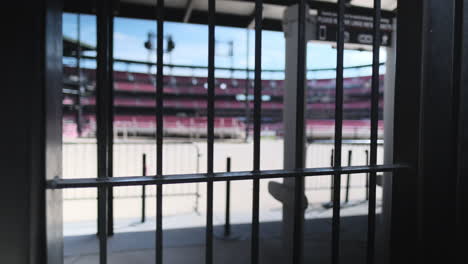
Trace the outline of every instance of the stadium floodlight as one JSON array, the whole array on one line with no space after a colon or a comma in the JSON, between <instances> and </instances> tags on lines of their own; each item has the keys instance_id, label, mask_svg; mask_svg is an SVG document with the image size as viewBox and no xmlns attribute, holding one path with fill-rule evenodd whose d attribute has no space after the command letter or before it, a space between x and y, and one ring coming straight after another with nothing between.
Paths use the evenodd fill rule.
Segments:
<instances>
[{"instance_id":1,"label":"stadium floodlight","mask_svg":"<svg viewBox=\"0 0 468 264\"><path fill-rule=\"evenodd\" d=\"M157 35L157 34L151 31L147 33L147 39L144 43L144 47L150 52L156 51L156 46L155 42ZM164 53L171 53L175 48L176 47L175 42L173 39L172 35L168 35L164 36L164 38L166 41L166 43Z\"/></svg>"},{"instance_id":2,"label":"stadium floodlight","mask_svg":"<svg viewBox=\"0 0 468 264\"><path fill-rule=\"evenodd\" d=\"M172 52L175 48L175 42L173 40L172 36L170 35L167 36L167 41L166 52L168 53Z\"/></svg>"},{"instance_id":3,"label":"stadium floodlight","mask_svg":"<svg viewBox=\"0 0 468 264\"><path fill-rule=\"evenodd\" d=\"M148 62L151 61L152 53L156 53L157 51L157 46L155 42L157 37L156 33L150 30L147 34L147 39L143 44L146 49L147 49L148 53ZM176 45L174 40L173 39L172 35L167 35L163 37L166 40L165 47L163 50L163 52L170 55L169 60L171 63L172 51L175 49ZM150 74L152 65L148 65L148 74L149 72Z\"/></svg>"}]
</instances>

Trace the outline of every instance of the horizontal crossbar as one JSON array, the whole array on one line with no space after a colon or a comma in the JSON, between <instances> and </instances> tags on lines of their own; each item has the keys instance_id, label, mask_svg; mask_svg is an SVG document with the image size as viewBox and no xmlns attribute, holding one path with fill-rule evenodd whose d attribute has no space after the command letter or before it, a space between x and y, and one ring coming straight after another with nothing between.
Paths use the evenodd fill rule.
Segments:
<instances>
[{"instance_id":1,"label":"horizontal crossbar","mask_svg":"<svg viewBox=\"0 0 468 264\"><path fill-rule=\"evenodd\" d=\"M82 188L124 186L172 184L194 183L199 182L232 181L242 180L263 179L284 178L333 175L336 174L353 174L379 172L391 172L397 170L411 168L407 165L403 164L396 164L392 165L362 166L354 166L335 168L330 167L324 168L314 168L291 170L280 170L250 171L238 172L206 173L169 175L159 176L145 176L94 178L58 179L47 181L47 189Z\"/></svg>"}]
</instances>

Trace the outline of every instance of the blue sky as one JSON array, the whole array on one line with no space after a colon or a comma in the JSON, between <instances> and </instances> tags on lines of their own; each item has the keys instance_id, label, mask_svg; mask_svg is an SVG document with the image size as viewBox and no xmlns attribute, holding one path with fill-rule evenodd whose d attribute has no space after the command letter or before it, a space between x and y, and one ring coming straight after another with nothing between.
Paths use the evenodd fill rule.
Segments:
<instances>
[{"instance_id":1,"label":"blue sky","mask_svg":"<svg viewBox=\"0 0 468 264\"><path fill-rule=\"evenodd\" d=\"M207 63L208 29L206 25L200 25L165 22L165 35L171 35L176 44L171 56L165 54L165 62L175 64L201 65L206 67ZM143 45L149 31L156 32L156 21L121 18L116 18L114 28L114 58L148 61L148 53ZM216 41L223 42L234 41L234 67L239 68L245 68L248 62L252 69L254 65L254 32L244 29L224 27L216 27ZM262 68L267 69L284 69L285 55L285 44L283 32L264 31L262 36L263 40L262 55ZM307 69L326 68L333 68L336 64L336 52L330 44L308 43L307 48ZM88 15L81 15L81 40L92 45L96 45L96 21L94 16ZM372 62L372 56L370 52L354 51L345 51L345 66L369 64ZM76 38L77 34L77 14L63 14L63 31L65 36ZM205 76L207 74L201 70L187 70L173 69L172 74ZM217 56L215 64L219 67L231 67L231 59L224 56ZM115 70L147 71L146 67L115 65ZM345 71L346 76L370 75L370 69ZM312 74L309 78L327 78L334 77L335 73L330 71ZM263 78L283 78L282 74L264 73ZM247 60L247 34L250 34L249 50L251 54ZM216 48L220 51L227 49L227 44L219 44ZM95 67L94 62L84 62L82 67ZM229 72L218 71L216 76L230 76ZM385 61L385 52L381 50L381 61ZM246 73L234 73L238 77L243 77ZM150 57L151 61L156 61L154 52Z\"/></svg>"}]
</instances>

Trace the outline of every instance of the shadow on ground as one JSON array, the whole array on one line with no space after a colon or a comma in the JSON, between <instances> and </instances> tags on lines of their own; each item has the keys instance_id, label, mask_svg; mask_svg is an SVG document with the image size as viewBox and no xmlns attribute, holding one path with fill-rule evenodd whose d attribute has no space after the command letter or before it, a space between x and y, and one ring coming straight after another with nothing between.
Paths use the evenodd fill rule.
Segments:
<instances>
[{"instance_id":1,"label":"shadow on ground","mask_svg":"<svg viewBox=\"0 0 468 264\"><path fill-rule=\"evenodd\" d=\"M164 263L175 264L202 264L205 260L205 228L191 228L187 229L164 230ZM154 263L155 255L155 232L133 232L131 233L118 233L108 239L108 249L109 263L117 264L124 263ZM365 263L367 230L367 216L350 216L341 218L341 263ZM319 218L321 219L306 220L304 236L304 251L305 263L331 263L331 218ZM215 263L231 264L250 263L250 225L246 224L232 225L232 233L238 237L233 240L215 238L214 245L214 257ZM281 222L267 222L260 225L260 262L265 264L292 263L284 257L284 247L281 237ZM96 235L65 237L65 264L83 264L98 263L98 241ZM215 233L222 234L222 226L215 226ZM377 232L377 240L379 246L381 239L380 232ZM377 247L377 257L380 252L380 246Z\"/></svg>"}]
</instances>

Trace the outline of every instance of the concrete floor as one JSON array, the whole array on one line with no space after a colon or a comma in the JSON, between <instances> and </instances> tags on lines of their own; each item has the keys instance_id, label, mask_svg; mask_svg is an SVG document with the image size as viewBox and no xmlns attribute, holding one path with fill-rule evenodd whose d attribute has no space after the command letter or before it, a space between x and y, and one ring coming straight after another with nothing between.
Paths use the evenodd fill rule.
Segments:
<instances>
[{"instance_id":1,"label":"concrete floor","mask_svg":"<svg viewBox=\"0 0 468 264\"><path fill-rule=\"evenodd\" d=\"M114 204L115 228L117 233L109 239L108 251L109 263L155 263L155 201L154 197L147 198L147 222L141 225L138 221L141 212L140 187L132 187L137 190L126 190L131 187L114 187L114 194L132 195L138 198L116 199ZM200 198L198 212L194 212L194 197L174 197L168 196L164 198L164 263L174 264L183 263L205 263L205 244L206 184L200 184ZM64 194L67 199L64 205L65 263L83 264L98 263L98 241L95 235L96 229L97 206L94 189L76 189ZM308 177L306 181L306 194L310 203L305 215L306 219L304 249L306 263L331 263L331 210L322 208L321 204L330 200L330 175L321 177ZM231 228L240 238L232 241L214 239L214 255L215 263L250 263L250 231L252 192L252 181L247 181L231 182L231 222L238 223ZM353 175L350 185L360 187L351 189L350 200L358 202L356 206L342 207L341 244L341 263L365 263L366 244L367 204L364 200L365 192L365 175ZM262 222L260 229L260 264L291 263L283 257L284 250L281 234L282 205L269 194L267 189L269 180L262 180L260 187L260 218ZM203 141L192 144L169 144L165 146L166 158L164 164L165 172L170 174L202 172L206 170L206 145ZM144 152L148 155L148 174L154 174L155 148L154 141L117 143L114 149L114 176L141 175L141 157ZM64 174L65 178L95 177L96 170L96 150L95 143L84 143L77 142L64 145ZM252 143L230 142L221 142L217 141L215 145L215 171L225 171L226 157L232 157L232 171L243 171L252 169ZM281 169L283 164L283 140L262 140L262 150L261 169ZM332 144L311 144L307 151L307 167L329 167ZM214 202L214 224L219 225L224 222L225 194L225 183L215 183ZM353 149L353 165L364 165L366 145L358 146L350 145L343 148L343 153L347 153L348 149ZM165 186L165 195L178 191L184 186ZM77 199L87 195L94 198L87 200ZM200 159L197 158L196 146L200 150ZM346 177L342 177L342 186L345 186ZM381 188L378 188L378 201L381 196ZM221 231L221 227L216 226L214 230ZM376 209L380 212L380 203ZM148 192L155 187L148 187Z\"/></svg>"},{"instance_id":2,"label":"concrete floor","mask_svg":"<svg viewBox=\"0 0 468 264\"><path fill-rule=\"evenodd\" d=\"M200 228L164 230L164 263L177 264L194 263L192 264L204 263L205 259L204 255L205 249L204 245L205 229ZM109 263L117 264L124 263L155 263L155 232L132 232L130 233L118 233L109 238L108 252L109 258ZM367 227L367 216L361 215L359 216L349 216L341 218L341 263L365 263ZM305 224L304 241L304 251L305 263L331 263L331 218L326 218L307 220ZM231 264L250 263L250 225L246 224L232 225L232 232L239 237L234 240L226 240L215 238L214 243L214 255L215 263ZM270 264L281 263L292 263L284 258L284 246L281 241L281 222L276 222L261 223L260 232L260 263ZM65 264L83 264L98 263L98 241L95 235L65 237ZM381 235L377 231L377 257L381 251ZM222 234L222 226L215 226L215 233Z\"/></svg>"}]
</instances>

